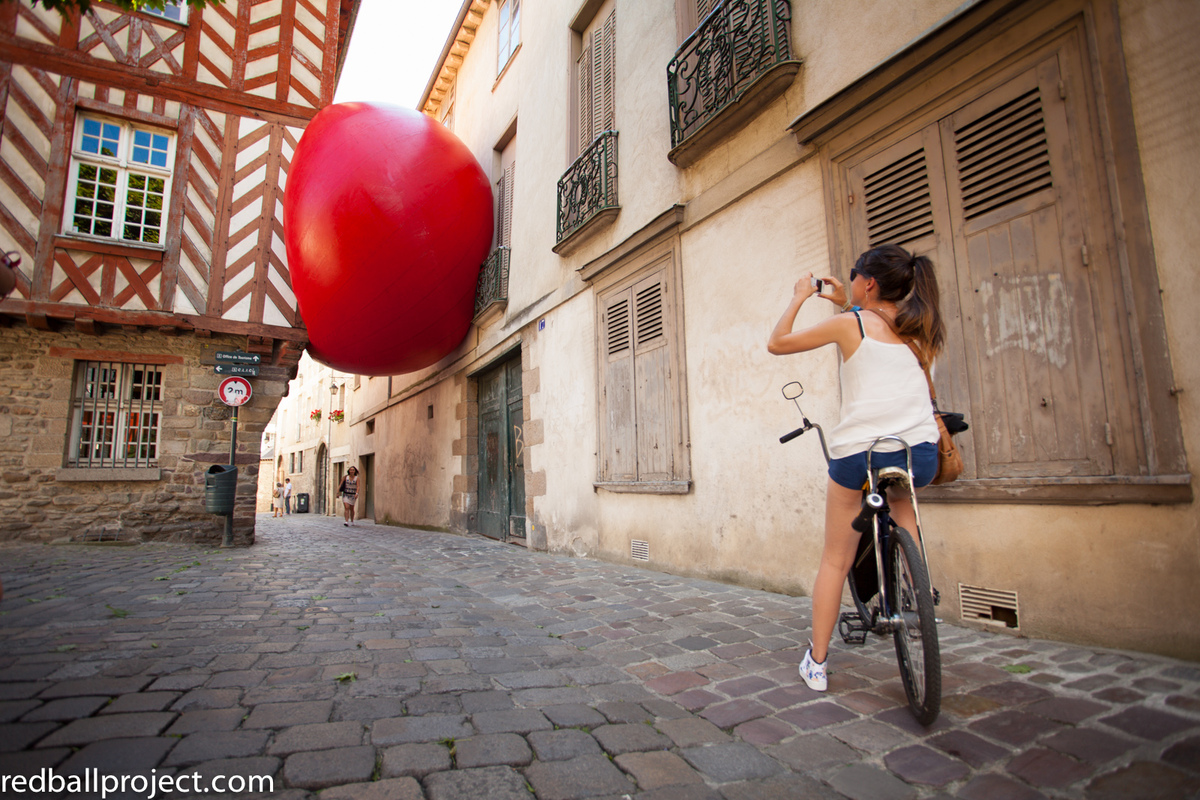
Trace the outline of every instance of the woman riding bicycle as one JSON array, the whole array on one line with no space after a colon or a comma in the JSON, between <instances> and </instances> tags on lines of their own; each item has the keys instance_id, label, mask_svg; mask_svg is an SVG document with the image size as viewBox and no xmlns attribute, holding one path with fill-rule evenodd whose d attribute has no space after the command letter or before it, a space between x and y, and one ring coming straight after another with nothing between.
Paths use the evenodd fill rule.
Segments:
<instances>
[{"instance_id":1,"label":"woman riding bicycle","mask_svg":"<svg viewBox=\"0 0 1200 800\"><path fill-rule=\"evenodd\" d=\"M800 306L817 291L811 273L803 275L794 287L794 294L769 339L768 350L776 356L804 352L835 343L841 355L841 419L830 435L829 448L831 458L826 500L825 543L813 593L812 641L799 670L808 687L820 692L827 688L825 664L830 640L839 615L841 596L860 536L850 525L861 508L862 488L867 479L867 449L881 436L898 436L911 445L915 486L926 486L936 474L939 431L934 420L928 384L916 356L880 314L892 322L903 337L913 340L929 362L941 351L944 339L937 284L932 262L894 245L881 245L862 254L850 272L849 299L844 284L833 278L821 279L834 287L833 293L818 295L842 307L843 312L802 330L792 331ZM909 531L917 531L915 515L907 492L889 491L888 499L894 520ZM902 444L891 439L874 447L872 467L907 466Z\"/></svg>"}]
</instances>

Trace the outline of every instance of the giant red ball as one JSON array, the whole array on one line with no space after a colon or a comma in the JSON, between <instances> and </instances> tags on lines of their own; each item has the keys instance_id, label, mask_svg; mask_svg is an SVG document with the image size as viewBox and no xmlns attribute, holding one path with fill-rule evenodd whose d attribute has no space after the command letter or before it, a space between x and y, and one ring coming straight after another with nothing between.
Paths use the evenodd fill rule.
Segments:
<instances>
[{"instance_id":1,"label":"giant red ball","mask_svg":"<svg viewBox=\"0 0 1200 800\"><path fill-rule=\"evenodd\" d=\"M364 375L402 374L430 366L457 349L470 327L479 270L488 253L493 233L492 196L489 180L466 146L447 129L422 113L398 107L366 103L343 103L326 107L311 120L293 155L284 197L284 235L293 289L309 335L309 351L316 360L345 372Z\"/></svg>"}]
</instances>

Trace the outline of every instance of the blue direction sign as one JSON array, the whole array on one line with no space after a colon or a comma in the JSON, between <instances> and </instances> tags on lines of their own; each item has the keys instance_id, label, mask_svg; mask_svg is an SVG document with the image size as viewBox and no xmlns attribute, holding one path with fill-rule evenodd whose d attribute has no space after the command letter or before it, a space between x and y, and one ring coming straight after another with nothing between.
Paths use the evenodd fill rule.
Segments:
<instances>
[{"instance_id":1,"label":"blue direction sign","mask_svg":"<svg viewBox=\"0 0 1200 800\"><path fill-rule=\"evenodd\" d=\"M254 377L258 377L259 373L259 369L257 366L232 364L215 364L214 369L215 373L219 375L232 375Z\"/></svg>"},{"instance_id":2,"label":"blue direction sign","mask_svg":"<svg viewBox=\"0 0 1200 800\"><path fill-rule=\"evenodd\" d=\"M215 360L220 363L233 364L251 364L256 365L261 363L261 355L257 354L253 354L241 351L217 351L215 355ZM242 373L229 373L232 374L244 374Z\"/></svg>"}]
</instances>

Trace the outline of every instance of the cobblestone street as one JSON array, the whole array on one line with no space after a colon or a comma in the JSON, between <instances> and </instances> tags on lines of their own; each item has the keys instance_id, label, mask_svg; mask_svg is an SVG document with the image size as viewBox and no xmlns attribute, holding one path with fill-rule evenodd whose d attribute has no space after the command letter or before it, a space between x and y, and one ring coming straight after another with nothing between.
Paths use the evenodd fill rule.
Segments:
<instances>
[{"instance_id":1,"label":"cobblestone street","mask_svg":"<svg viewBox=\"0 0 1200 800\"><path fill-rule=\"evenodd\" d=\"M63 776L93 767L105 774L273 775L276 798L404 800L642 798L646 800L755 800L798 798L1022 800L1026 798L1191 798L1200 795L1200 665L1136 653L1091 649L940 625L945 695L941 717L929 730L914 724L905 703L890 638L851 649L835 638L828 694L812 693L796 676L808 634L810 601L647 570L531 552L485 539L372 525L345 528L337 518L294 514L281 520L260 514L255 547L228 551L172 545L117 547L0 545L0 776L30 775L50 766Z\"/></svg>"}]
</instances>

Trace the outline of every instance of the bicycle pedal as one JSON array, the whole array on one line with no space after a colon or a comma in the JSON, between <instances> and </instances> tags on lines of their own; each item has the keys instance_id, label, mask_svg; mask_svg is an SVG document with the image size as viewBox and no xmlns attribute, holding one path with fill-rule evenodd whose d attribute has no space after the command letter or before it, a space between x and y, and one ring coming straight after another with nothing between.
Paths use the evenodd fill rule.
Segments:
<instances>
[{"instance_id":1,"label":"bicycle pedal","mask_svg":"<svg viewBox=\"0 0 1200 800\"><path fill-rule=\"evenodd\" d=\"M867 634L871 631L857 612L849 612L840 614L838 626L838 631L844 642L850 645L862 645L866 643Z\"/></svg>"},{"instance_id":2,"label":"bicycle pedal","mask_svg":"<svg viewBox=\"0 0 1200 800\"><path fill-rule=\"evenodd\" d=\"M910 482L909 475L906 469L899 467L884 467L878 470L879 485L882 490L887 488L894 487L904 491L910 488Z\"/></svg>"}]
</instances>

